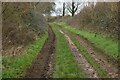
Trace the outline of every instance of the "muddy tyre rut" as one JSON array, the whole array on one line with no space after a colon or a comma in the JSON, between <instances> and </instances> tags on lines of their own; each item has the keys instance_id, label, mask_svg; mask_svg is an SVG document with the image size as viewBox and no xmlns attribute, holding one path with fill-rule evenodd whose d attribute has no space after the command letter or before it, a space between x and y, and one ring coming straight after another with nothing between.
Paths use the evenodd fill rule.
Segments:
<instances>
[{"instance_id":1,"label":"muddy tyre rut","mask_svg":"<svg viewBox=\"0 0 120 80\"><path fill-rule=\"evenodd\" d=\"M99 65L100 63L101 68L102 68L106 71L107 71L108 74L110 78L118 78L118 67L117 66L112 64L111 61L108 60L105 55L104 56L102 52L98 52L98 51L94 49L94 45L93 47L92 44L88 41L82 37L75 34L67 31L68 32L64 31L67 33L71 35L74 35L76 40L83 46L86 50L95 60Z\"/></svg>"},{"instance_id":2,"label":"muddy tyre rut","mask_svg":"<svg viewBox=\"0 0 120 80\"><path fill-rule=\"evenodd\" d=\"M29 69L28 69L26 73L25 78L48 78L52 77L53 70L54 64L54 60L55 46L55 35L51 27L49 27L48 32L48 37L45 43L37 57L33 62Z\"/></svg>"},{"instance_id":3,"label":"muddy tyre rut","mask_svg":"<svg viewBox=\"0 0 120 80\"><path fill-rule=\"evenodd\" d=\"M88 78L98 78L98 75L96 71L95 70L84 57L79 51L77 47L72 41L68 35L66 34L61 30L60 31L65 37L68 42L69 45L72 53L74 54L72 55L76 58L75 59L80 67L85 73Z\"/></svg>"},{"instance_id":4,"label":"muddy tyre rut","mask_svg":"<svg viewBox=\"0 0 120 80\"><path fill-rule=\"evenodd\" d=\"M118 77L118 72L117 65L116 67L114 63L114 65L108 60L107 60L106 56L102 55L104 54L95 50L94 49L90 43L88 41L77 35L75 38L79 41L79 42L87 51L95 60L98 64L99 63L102 68L107 71L108 75L112 78L114 78Z\"/></svg>"}]
</instances>

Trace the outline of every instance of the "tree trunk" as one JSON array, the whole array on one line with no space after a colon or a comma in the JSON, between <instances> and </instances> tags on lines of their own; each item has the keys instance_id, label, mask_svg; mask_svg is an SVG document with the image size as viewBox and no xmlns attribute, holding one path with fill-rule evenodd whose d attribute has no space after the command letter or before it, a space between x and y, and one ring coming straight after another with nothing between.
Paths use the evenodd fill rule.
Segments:
<instances>
[{"instance_id":1,"label":"tree trunk","mask_svg":"<svg viewBox=\"0 0 120 80\"><path fill-rule=\"evenodd\" d=\"M65 16L65 1L63 4L63 16Z\"/></svg>"},{"instance_id":2,"label":"tree trunk","mask_svg":"<svg viewBox=\"0 0 120 80\"><path fill-rule=\"evenodd\" d=\"M72 15L73 17L75 12L74 11L75 7L75 3L73 1L72 4Z\"/></svg>"},{"instance_id":3,"label":"tree trunk","mask_svg":"<svg viewBox=\"0 0 120 80\"><path fill-rule=\"evenodd\" d=\"M72 12L72 18L74 16L74 12Z\"/></svg>"}]
</instances>

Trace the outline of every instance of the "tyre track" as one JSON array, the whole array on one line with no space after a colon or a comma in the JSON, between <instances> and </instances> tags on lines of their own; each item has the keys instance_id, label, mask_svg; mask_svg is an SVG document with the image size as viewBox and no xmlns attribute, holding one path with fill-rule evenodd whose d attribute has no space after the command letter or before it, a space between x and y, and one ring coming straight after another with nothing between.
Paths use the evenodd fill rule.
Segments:
<instances>
[{"instance_id":1,"label":"tyre track","mask_svg":"<svg viewBox=\"0 0 120 80\"><path fill-rule=\"evenodd\" d=\"M94 50L94 49L90 43L87 42L89 41L84 40L84 39L77 35L76 36L75 38L79 41L79 42L86 50L95 60L98 64L99 63L102 68L107 71L110 77L113 78L117 78L118 76L118 69L109 62L104 55L101 55L103 54L99 52Z\"/></svg>"},{"instance_id":2,"label":"tyre track","mask_svg":"<svg viewBox=\"0 0 120 80\"><path fill-rule=\"evenodd\" d=\"M28 69L26 73L25 78L50 78L52 76L54 64L54 55L55 51L54 53L55 49L55 35L51 27L49 27L48 32L48 36L49 34L48 38L45 43L44 46L43 46L41 51L39 55L38 53L37 59L36 57L35 61L33 61L33 63L29 69Z\"/></svg>"},{"instance_id":3,"label":"tyre track","mask_svg":"<svg viewBox=\"0 0 120 80\"><path fill-rule=\"evenodd\" d=\"M60 29L60 31L66 38L69 44L71 50L77 62L84 71L88 77L89 78L98 78L98 77L97 73L94 69L83 56L78 50L74 43L72 41L67 34L66 34L62 31Z\"/></svg>"}]
</instances>

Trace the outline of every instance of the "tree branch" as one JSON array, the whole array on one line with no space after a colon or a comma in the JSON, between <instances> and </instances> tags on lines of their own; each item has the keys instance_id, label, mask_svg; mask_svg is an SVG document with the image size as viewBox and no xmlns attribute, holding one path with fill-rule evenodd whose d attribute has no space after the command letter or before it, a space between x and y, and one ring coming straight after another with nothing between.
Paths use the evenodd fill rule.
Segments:
<instances>
[{"instance_id":1,"label":"tree branch","mask_svg":"<svg viewBox=\"0 0 120 80\"><path fill-rule=\"evenodd\" d=\"M75 13L78 9L78 3L77 6L74 11Z\"/></svg>"},{"instance_id":2,"label":"tree branch","mask_svg":"<svg viewBox=\"0 0 120 80\"><path fill-rule=\"evenodd\" d=\"M70 13L72 13L72 9L70 7L68 8L67 8Z\"/></svg>"},{"instance_id":3,"label":"tree branch","mask_svg":"<svg viewBox=\"0 0 120 80\"><path fill-rule=\"evenodd\" d=\"M38 2L34 5L36 6L40 3Z\"/></svg>"},{"instance_id":4,"label":"tree branch","mask_svg":"<svg viewBox=\"0 0 120 80\"><path fill-rule=\"evenodd\" d=\"M2 14L6 11L9 4L6 4L4 10L3 9Z\"/></svg>"}]
</instances>

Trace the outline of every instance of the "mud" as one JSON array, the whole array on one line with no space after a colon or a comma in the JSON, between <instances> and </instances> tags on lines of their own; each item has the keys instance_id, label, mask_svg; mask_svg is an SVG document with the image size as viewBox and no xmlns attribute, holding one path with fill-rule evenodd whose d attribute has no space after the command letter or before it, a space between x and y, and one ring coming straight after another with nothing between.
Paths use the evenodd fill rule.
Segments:
<instances>
[{"instance_id":1,"label":"mud","mask_svg":"<svg viewBox=\"0 0 120 80\"><path fill-rule=\"evenodd\" d=\"M54 60L55 48L55 35L51 27L49 27L48 32L48 38L45 43L43 47L42 48L42 49L35 60L34 59L33 63L27 71L25 77L26 78L51 78L52 76L54 64Z\"/></svg>"},{"instance_id":2,"label":"mud","mask_svg":"<svg viewBox=\"0 0 120 80\"><path fill-rule=\"evenodd\" d=\"M71 50L73 54L73 55L75 58L80 67L86 74L88 78L98 78L97 73L94 69L84 57L79 51L78 49L69 37L69 36L60 30L60 31L66 38L69 44Z\"/></svg>"},{"instance_id":3,"label":"mud","mask_svg":"<svg viewBox=\"0 0 120 80\"><path fill-rule=\"evenodd\" d=\"M97 48L91 43L86 39L83 37L79 35L77 35L71 32L69 32L70 35L74 35L75 36L75 40L76 38L79 42L86 50L95 60L99 65L100 63L100 65L102 69L103 67L104 71L105 69L108 74L110 78L118 78L119 77L118 72L118 67L116 63L117 62L111 61L114 59L110 59L107 55L106 56L104 52Z\"/></svg>"},{"instance_id":4,"label":"mud","mask_svg":"<svg viewBox=\"0 0 120 80\"><path fill-rule=\"evenodd\" d=\"M77 35L76 34L76 38L82 46L86 49L89 54L91 54L91 55L96 61L97 62L98 62L103 69L106 70L111 78L115 78L118 77L118 70L116 66L112 64L109 60L108 61L106 57L103 53L96 51L98 50L95 50L93 46L91 45L93 44L88 43L90 42L81 37Z\"/></svg>"}]
</instances>

